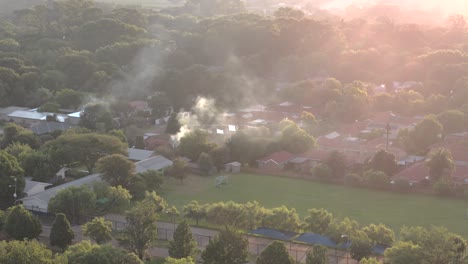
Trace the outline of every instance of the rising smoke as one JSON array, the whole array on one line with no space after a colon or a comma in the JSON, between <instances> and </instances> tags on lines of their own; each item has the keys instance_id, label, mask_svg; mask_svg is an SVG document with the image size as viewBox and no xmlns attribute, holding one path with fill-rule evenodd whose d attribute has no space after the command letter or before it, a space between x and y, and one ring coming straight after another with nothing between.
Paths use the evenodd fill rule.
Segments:
<instances>
[{"instance_id":1,"label":"rising smoke","mask_svg":"<svg viewBox=\"0 0 468 264\"><path fill-rule=\"evenodd\" d=\"M198 97L195 103L190 112L182 112L178 113L177 118L181 126L180 131L176 134L170 137L175 147L185 135L196 129L206 130L211 128L213 125L220 124L224 123L224 119L225 115L216 107L215 100L213 99L202 97Z\"/></svg>"}]
</instances>

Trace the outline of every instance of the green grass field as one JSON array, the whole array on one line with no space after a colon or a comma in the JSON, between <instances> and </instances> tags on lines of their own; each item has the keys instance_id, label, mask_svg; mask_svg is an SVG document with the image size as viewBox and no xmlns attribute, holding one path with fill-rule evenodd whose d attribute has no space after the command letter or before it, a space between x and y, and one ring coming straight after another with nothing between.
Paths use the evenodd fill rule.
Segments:
<instances>
[{"instance_id":1,"label":"green grass field","mask_svg":"<svg viewBox=\"0 0 468 264\"><path fill-rule=\"evenodd\" d=\"M285 205L291 208L295 208L302 217L307 215L307 209L314 208L324 208L332 213L336 217L349 217L356 220L362 225L373 223L383 223L394 230L398 234L399 228L405 225L410 226L428 226L433 225L444 226L468 239L468 219L466 215L468 204L461 200L446 199L427 196L374 191L319 183L308 181L269 176L240 174L229 176L229 184L220 188L215 187L215 177L206 177L191 176L182 183L173 181L166 183L162 195L167 199L169 203L176 206L181 210L183 206L192 200L197 200L201 203L211 203L221 201L227 201L244 202L256 200L264 206L268 208Z\"/></svg>"}]
</instances>

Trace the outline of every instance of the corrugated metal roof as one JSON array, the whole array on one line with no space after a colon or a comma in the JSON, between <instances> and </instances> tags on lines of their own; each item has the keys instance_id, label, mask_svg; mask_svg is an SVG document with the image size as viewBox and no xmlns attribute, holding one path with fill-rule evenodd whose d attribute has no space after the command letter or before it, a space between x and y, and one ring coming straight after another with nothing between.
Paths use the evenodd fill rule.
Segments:
<instances>
[{"instance_id":1,"label":"corrugated metal roof","mask_svg":"<svg viewBox=\"0 0 468 264\"><path fill-rule=\"evenodd\" d=\"M170 160L160 155L159 155L135 163L136 171L138 173L146 172L146 171L150 170L154 170L156 171L172 166L173 162Z\"/></svg>"},{"instance_id":2,"label":"corrugated metal roof","mask_svg":"<svg viewBox=\"0 0 468 264\"><path fill-rule=\"evenodd\" d=\"M149 158L153 155L153 151L144 150L142 149L128 148L128 158L131 160L137 161L141 161Z\"/></svg>"},{"instance_id":3,"label":"corrugated metal roof","mask_svg":"<svg viewBox=\"0 0 468 264\"><path fill-rule=\"evenodd\" d=\"M34 125L30 128L35 134L40 135L51 133L58 130L63 131L64 131L72 127L73 125L65 123L55 122L46 122L48 123L43 123Z\"/></svg>"},{"instance_id":4,"label":"corrugated metal roof","mask_svg":"<svg viewBox=\"0 0 468 264\"><path fill-rule=\"evenodd\" d=\"M58 121L63 123L68 116L67 115L57 114L45 112L29 111L22 110L18 110L9 114L8 117L13 118L19 118L35 120L41 121L42 120L46 120L48 116L52 115L56 115Z\"/></svg>"},{"instance_id":5,"label":"corrugated metal roof","mask_svg":"<svg viewBox=\"0 0 468 264\"><path fill-rule=\"evenodd\" d=\"M99 174L93 174L88 176L87 176L67 183L53 187L37 194L20 199L22 201L30 200L31 199L35 199L44 203L44 204L48 204L51 198L55 196L59 191L72 186L77 187L79 187L85 185L89 185L93 183L93 182L100 181L101 179L101 175Z\"/></svg>"}]
</instances>

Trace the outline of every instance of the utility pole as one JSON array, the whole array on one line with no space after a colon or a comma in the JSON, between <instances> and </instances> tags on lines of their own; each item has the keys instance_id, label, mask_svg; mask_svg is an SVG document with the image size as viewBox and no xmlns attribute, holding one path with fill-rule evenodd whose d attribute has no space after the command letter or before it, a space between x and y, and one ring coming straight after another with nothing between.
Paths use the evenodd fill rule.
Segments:
<instances>
[{"instance_id":1,"label":"utility pole","mask_svg":"<svg viewBox=\"0 0 468 264\"><path fill-rule=\"evenodd\" d=\"M389 123L387 123L386 128L386 151L388 151L389 147L389 135L391 127L390 127Z\"/></svg>"},{"instance_id":2,"label":"utility pole","mask_svg":"<svg viewBox=\"0 0 468 264\"><path fill-rule=\"evenodd\" d=\"M15 181L14 185L9 185L9 187L14 187L14 189L15 187L13 196L14 198L14 205L16 205L17 201L17 179L15 176L14 181Z\"/></svg>"}]
</instances>

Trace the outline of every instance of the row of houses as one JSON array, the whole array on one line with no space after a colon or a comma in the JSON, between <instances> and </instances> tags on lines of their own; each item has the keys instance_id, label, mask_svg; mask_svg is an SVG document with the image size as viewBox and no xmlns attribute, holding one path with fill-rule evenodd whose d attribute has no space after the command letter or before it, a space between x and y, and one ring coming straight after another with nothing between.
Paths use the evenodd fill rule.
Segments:
<instances>
[{"instance_id":1,"label":"row of houses","mask_svg":"<svg viewBox=\"0 0 468 264\"><path fill-rule=\"evenodd\" d=\"M47 188L52 184L33 181L29 179L26 180L26 186L24 191L26 196L19 200L27 209L43 212L48 212L48 205L50 200L60 191L68 187L92 186L94 183L102 180L100 174L92 174L48 189ZM128 148L129 159L135 162L135 173L142 173L151 170L160 171L172 166L172 161L160 155L155 155L153 151ZM66 169L62 169L57 174L58 177L64 177Z\"/></svg>"},{"instance_id":2,"label":"row of houses","mask_svg":"<svg viewBox=\"0 0 468 264\"><path fill-rule=\"evenodd\" d=\"M13 122L19 125L23 126L32 130L35 134L40 135L51 133L58 130L64 131L74 126L78 125L82 111L65 114L60 114L45 112L40 112L36 109L25 108L25 107L10 106L0 109L0 120L6 122ZM54 121L51 121L50 117L54 117Z\"/></svg>"},{"instance_id":3,"label":"row of houses","mask_svg":"<svg viewBox=\"0 0 468 264\"><path fill-rule=\"evenodd\" d=\"M364 152L358 151L350 151L346 148L336 148L323 147L319 146L318 148L308 152L299 154L294 154L284 151L275 152L256 161L258 168L267 172L275 172L287 169L302 173L309 173L313 167L327 158L332 151L337 150L344 154L349 166L357 164L363 164L366 160L370 160L377 150L385 149L385 147L368 149ZM451 175L452 183L459 185L468 185L468 132L464 133L450 135L443 141L433 146L433 148L444 148L449 150L452 154L454 161L454 169ZM426 164L427 157L407 155L404 151L396 149L395 150L389 149L390 152L396 153L397 160L397 164L402 168L400 172L393 177L393 179L407 179L412 185L421 183L424 181L430 180L429 169Z\"/></svg>"},{"instance_id":4,"label":"row of houses","mask_svg":"<svg viewBox=\"0 0 468 264\"><path fill-rule=\"evenodd\" d=\"M454 168L451 175L452 182L458 185L468 185L468 131L463 133L457 133L446 136L444 140L434 145L432 148L443 148L448 150L451 152L454 162ZM429 169L425 163L426 158L424 158L406 168L393 177L396 179L403 178L414 184L419 184L424 181L430 180Z\"/></svg>"}]
</instances>

